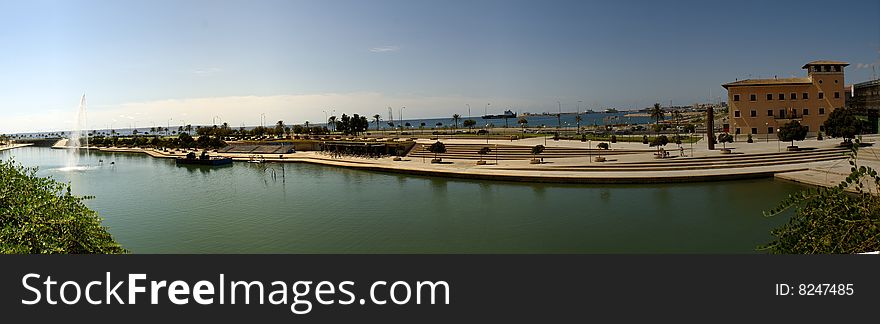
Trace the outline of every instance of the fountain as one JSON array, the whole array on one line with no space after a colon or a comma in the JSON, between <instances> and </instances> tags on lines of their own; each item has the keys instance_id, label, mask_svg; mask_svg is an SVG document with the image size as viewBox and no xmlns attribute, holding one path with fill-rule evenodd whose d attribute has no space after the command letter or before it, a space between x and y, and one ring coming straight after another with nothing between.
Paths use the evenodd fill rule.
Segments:
<instances>
[{"instance_id":1,"label":"fountain","mask_svg":"<svg viewBox=\"0 0 880 324\"><path fill-rule=\"evenodd\" d=\"M76 117L74 127L70 134L69 138L66 145L69 149L67 163L66 167L61 169L66 170L79 171L86 170L88 166L79 164L80 154L79 150L82 148L88 148L88 134L83 134L83 131L88 132L85 129L87 119L86 110L86 99L84 93L81 98ZM86 149L86 156L88 161L88 149Z\"/></svg>"}]
</instances>

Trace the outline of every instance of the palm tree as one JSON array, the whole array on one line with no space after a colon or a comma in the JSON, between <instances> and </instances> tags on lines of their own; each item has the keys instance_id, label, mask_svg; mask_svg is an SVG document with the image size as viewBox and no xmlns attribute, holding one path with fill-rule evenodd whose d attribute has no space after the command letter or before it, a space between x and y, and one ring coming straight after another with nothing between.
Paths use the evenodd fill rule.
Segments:
<instances>
[{"instance_id":1,"label":"palm tree","mask_svg":"<svg viewBox=\"0 0 880 324\"><path fill-rule=\"evenodd\" d=\"M309 134L311 133L310 126L309 128L310 124L310 122L309 121L305 121L304 123L304 127L307 134Z\"/></svg>"},{"instance_id":2,"label":"palm tree","mask_svg":"<svg viewBox=\"0 0 880 324\"><path fill-rule=\"evenodd\" d=\"M660 130L659 121L663 119L664 119L665 115L664 111L662 109L659 103L655 103L651 109L649 110L651 118L656 120L655 129L655 130L658 134Z\"/></svg>"},{"instance_id":3,"label":"palm tree","mask_svg":"<svg viewBox=\"0 0 880 324\"><path fill-rule=\"evenodd\" d=\"M375 114L374 116L373 114L373 118L376 124L376 129L378 132L379 128L379 124L381 120L381 116L379 114Z\"/></svg>"},{"instance_id":4,"label":"palm tree","mask_svg":"<svg viewBox=\"0 0 880 324\"><path fill-rule=\"evenodd\" d=\"M517 122L517 123L521 125L522 133L525 134L525 128L528 123L528 119L525 117L520 117Z\"/></svg>"},{"instance_id":5,"label":"palm tree","mask_svg":"<svg viewBox=\"0 0 880 324\"><path fill-rule=\"evenodd\" d=\"M189 124L185 126L185 130L187 133L191 133L191 132L193 128L191 124Z\"/></svg>"},{"instance_id":6,"label":"palm tree","mask_svg":"<svg viewBox=\"0 0 880 324\"><path fill-rule=\"evenodd\" d=\"M461 117L459 114L453 114L452 118L454 121L455 126L454 129L457 129L457 124Z\"/></svg>"},{"instance_id":7,"label":"palm tree","mask_svg":"<svg viewBox=\"0 0 880 324\"><path fill-rule=\"evenodd\" d=\"M336 121L337 117L335 116L330 116L328 119L328 125L332 125L334 132L336 129Z\"/></svg>"}]
</instances>

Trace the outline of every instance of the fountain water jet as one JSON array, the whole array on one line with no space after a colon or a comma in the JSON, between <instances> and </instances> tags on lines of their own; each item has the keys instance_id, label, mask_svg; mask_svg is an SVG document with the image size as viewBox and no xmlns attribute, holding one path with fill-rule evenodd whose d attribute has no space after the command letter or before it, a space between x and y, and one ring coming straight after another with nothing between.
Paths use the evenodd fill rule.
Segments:
<instances>
[{"instance_id":1,"label":"fountain water jet","mask_svg":"<svg viewBox=\"0 0 880 324\"><path fill-rule=\"evenodd\" d=\"M86 132L85 128L87 120L86 109L86 98L84 93L81 98L76 117L74 127L70 135L66 145L69 149L67 163L65 170L85 170L88 166L80 166L79 163L80 154L79 150L82 148L86 148L86 156L88 161L88 134L83 134L84 130Z\"/></svg>"}]
</instances>

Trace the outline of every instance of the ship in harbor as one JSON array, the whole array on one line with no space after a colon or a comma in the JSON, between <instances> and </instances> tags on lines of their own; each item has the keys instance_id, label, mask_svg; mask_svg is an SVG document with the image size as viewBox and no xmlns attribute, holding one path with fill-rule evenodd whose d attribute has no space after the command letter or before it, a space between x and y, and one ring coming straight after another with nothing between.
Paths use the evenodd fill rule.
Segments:
<instances>
[{"instance_id":1,"label":"ship in harbor","mask_svg":"<svg viewBox=\"0 0 880 324\"><path fill-rule=\"evenodd\" d=\"M517 114L516 113L511 111L512 110L507 110L503 113L505 114L495 115L484 115L483 114L482 119L501 119L516 118Z\"/></svg>"}]
</instances>

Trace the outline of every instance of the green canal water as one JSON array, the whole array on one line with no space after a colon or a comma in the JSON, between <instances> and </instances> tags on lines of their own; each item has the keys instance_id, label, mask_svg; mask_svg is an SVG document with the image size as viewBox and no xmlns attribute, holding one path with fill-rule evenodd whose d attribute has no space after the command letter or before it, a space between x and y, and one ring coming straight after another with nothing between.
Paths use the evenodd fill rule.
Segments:
<instances>
[{"instance_id":1,"label":"green canal water","mask_svg":"<svg viewBox=\"0 0 880 324\"><path fill-rule=\"evenodd\" d=\"M307 164L253 164L236 162L233 166L222 168L177 167L173 161L136 154L93 152L79 157L80 163L92 165L86 171L65 171L69 152L44 148L24 148L0 152L1 159L13 158L26 166L38 166L40 175L71 183L75 194L96 196L86 204L98 211L115 238L134 253L647 253L753 253L756 246L769 240L769 230L788 220L784 217L764 218L761 212L772 208L787 195L803 187L770 179L709 183L641 185L559 185L457 180L378 173Z\"/></svg>"}]
</instances>

